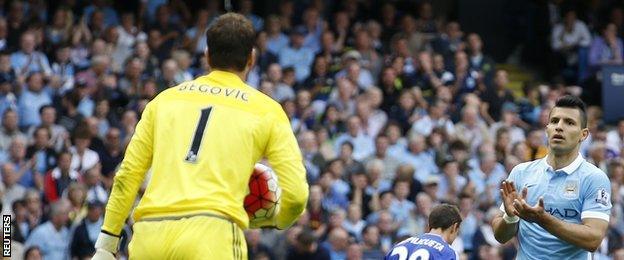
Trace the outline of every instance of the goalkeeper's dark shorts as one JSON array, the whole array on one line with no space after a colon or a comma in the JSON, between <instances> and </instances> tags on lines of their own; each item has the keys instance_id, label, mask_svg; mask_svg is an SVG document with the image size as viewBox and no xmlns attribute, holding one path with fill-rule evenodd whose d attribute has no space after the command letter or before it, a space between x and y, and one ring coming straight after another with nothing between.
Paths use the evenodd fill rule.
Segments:
<instances>
[{"instance_id":1,"label":"goalkeeper's dark shorts","mask_svg":"<svg viewBox=\"0 0 624 260\"><path fill-rule=\"evenodd\" d=\"M191 216L153 219L144 219L134 224L133 228L134 232L129 247L129 259L231 259L235 260L242 259L247 259L247 248L243 231L233 222L223 216L208 214L200 214Z\"/></svg>"}]
</instances>

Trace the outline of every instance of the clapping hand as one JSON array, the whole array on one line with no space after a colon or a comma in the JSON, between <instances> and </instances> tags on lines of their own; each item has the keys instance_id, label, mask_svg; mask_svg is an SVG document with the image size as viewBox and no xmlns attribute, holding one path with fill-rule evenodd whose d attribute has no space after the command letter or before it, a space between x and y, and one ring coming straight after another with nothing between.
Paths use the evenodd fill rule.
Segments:
<instances>
[{"instance_id":1,"label":"clapping hand","mask_svg":"<svg viewBox=\"0 0 624 260\"><path fill-rule=\"evenodd\" d=\"M529 222L538 222L544 215L545 210L544 207L543 197L539 198L535 206L531 206L526 202L527 190L526 186L522 191L522 196L518 199L514 199L513 206L518 216L522 219Z\"/></svg>"},{"instance_id":2,"label":"clapping hand","mask_svg":"<svg viewBox=\"0 0 624 260\"><path fill-rule=\"evenodd\" d=\"M518 215L518 214L514 206L514 201L520 198L515 188L513 181L503 181L500 191L505 211L508 216L511 217Z\"/></svg>"}]
</instances>

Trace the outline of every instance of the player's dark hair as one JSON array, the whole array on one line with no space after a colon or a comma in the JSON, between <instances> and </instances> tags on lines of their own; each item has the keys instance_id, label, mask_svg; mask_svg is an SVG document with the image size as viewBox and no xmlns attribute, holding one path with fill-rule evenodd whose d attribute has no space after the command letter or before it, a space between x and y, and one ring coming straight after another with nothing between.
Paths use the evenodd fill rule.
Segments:
<instances>
[{"instance_id":1,"label":"player's dark hair","mask_svg":"<svg viewBox=\"0 0 624 260\"><path fill-rule=\"evenodd\" d=\"M569 95L565 95L557 100L555 104L555 107L579 109L581 117L580 119L582 128L586 128L587 126L587 121L586 106L584 102L579 98L575 96Z\"/></svg>"},{"instance_id":2,"label":"player's dark hair","mask_svg":"<svg viewBox=\"0 0 624 260\"><path fill-rule=\"evenodd\" d=\"M213 22L207 31L207 41L209 61L210 67L217 69L231 69L239 71L243 71L251 55L252 50L255 43L255 33L252 25L250 21L242 15L234 13L228 13L221 16Z\"/></svg>"},{"instance_id":3,"label":"player's dark hair","mask_svg":"<svg viewBox=\"0 0 624 260\"><path fill-rule=\"evenodd\" d=\"M462 221L459 210L456 206L448 204L441 204L434 207L431 212L429 216L429 227L432 229L441 228L443 231L451 227L456 223L461 223Z\"/></svg>"}]
</instances>

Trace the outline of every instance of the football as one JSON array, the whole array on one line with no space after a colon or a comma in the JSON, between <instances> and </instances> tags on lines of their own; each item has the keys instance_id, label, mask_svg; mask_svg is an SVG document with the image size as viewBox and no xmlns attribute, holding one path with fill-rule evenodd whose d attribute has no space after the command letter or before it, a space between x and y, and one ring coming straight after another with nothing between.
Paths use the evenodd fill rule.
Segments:
<instances>
[{"instance_id":1,"label":"football","mask_svg":"<svg viewBox=\"0 0 624 260\"><path fill-rule=\"evenodd\" d=\"M281 193L281 190L278 184L278 180L277 176L271 168L262 164L256 163L248 184L249 191L244 200L244 207L251 221L255 221L272 218L279 210L279 205Z\"/></svg>"}]
</instances>

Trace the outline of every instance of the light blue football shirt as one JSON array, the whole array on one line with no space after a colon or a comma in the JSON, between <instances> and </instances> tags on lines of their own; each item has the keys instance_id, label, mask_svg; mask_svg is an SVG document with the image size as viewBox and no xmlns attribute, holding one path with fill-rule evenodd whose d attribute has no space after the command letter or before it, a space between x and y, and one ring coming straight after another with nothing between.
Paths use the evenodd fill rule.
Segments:
<instances>
[{"instance_id":1,"label":"light blue football shirt","mask_svg":"<svg viewBox=\"0 0 624 260\"><path fill-rule=\"evenodd\" d=\"M546 158L520 164L514 167L508 179L514 182L516 190L520 192L524 187L528 187L527 203L532 206L536 204L540 196L543 196L545 210L553 216L564 221L581 225L583 218L595 218L602 219L608 222L612 205L610 199L611 187L608 177L604 172L587 161L580 155L569 165L556 171L548 164ZM559 239L537 224L520 220L517 237L520 243L520 248L516 260L530 259L591 259L590 252ZM504 211L503 204L500 209Z\"/></svg>"}]
</instances>

